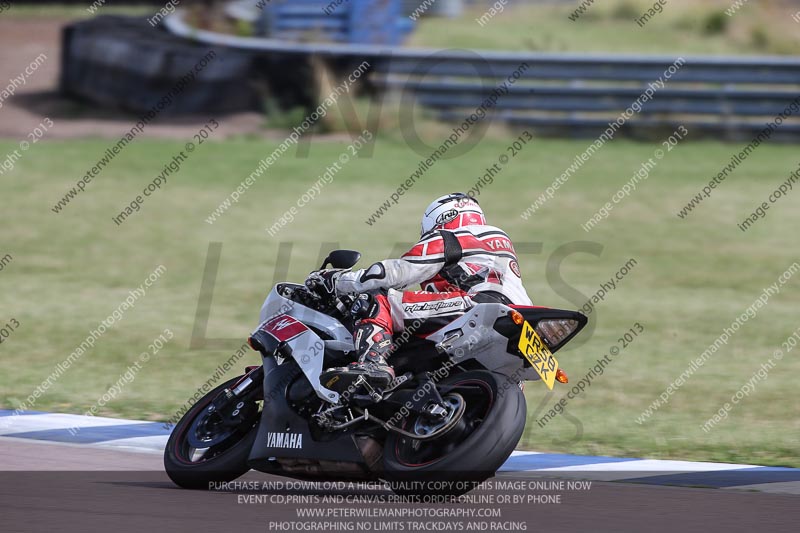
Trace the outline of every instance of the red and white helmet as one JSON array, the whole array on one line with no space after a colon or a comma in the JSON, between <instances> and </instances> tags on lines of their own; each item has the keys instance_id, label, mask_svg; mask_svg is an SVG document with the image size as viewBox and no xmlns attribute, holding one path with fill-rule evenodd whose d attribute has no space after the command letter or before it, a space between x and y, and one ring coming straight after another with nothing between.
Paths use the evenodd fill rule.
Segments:
<instances>
[{"instance_id":1,"label":"red and white helmet","mask_svg":"<svg viewBox=\"0 0 800 533\"><path fill-rule=\"evenodd\" d=\"M421 236L435 229L452 229L472 225L485 225L486 221L483 211L475 199L463 193L452 193L436 199L426 209L421 222Z\"/></svg>"}]
</instances>

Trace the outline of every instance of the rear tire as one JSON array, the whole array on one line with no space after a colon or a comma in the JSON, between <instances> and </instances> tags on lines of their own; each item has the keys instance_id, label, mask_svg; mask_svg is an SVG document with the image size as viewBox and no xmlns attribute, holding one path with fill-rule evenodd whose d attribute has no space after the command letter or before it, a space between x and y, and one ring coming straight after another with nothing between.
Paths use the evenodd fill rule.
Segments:
<instances>
[{"instance_id":1,"label":"rear tire","mask_svg":"<svg viewBox=\"0 0 800 533\"><path fill-rule=\"evenodd\" d=\"M193 461L189 455L191 447L188 441L188 432L199 417L206 416L206 409L221 391L234 385L241 378L237 377L215 388L199 400L180 420L169 437L164 454L164 464L166 472L172 481L181 487L189 489L210 489L210 483L232 481L250 470L247 461L257 434L260 413L256 411L256 415L252 424L238 430L228 439L218 446L223 449L209 448L215 454L209 458Z\"/></svg>"},{"instance_id":2,"label":"rear tire","mask_svg":"<svg viewBox=\"0 0 800 533\"><path fill-rule=\"evenodd\" d=\"M486 371L470 371L450 376L442 381L440 385L460 385L468 388L454 390L467 401L467 407L462 419L465 423L438 438L428 442L420 442L415 451L413 440L391 432L387 438L384 449L384 476L389 481L393 491L399 494L463 494L474 488L481 482L493 476L512 453L522 435L526 419L526 405L524 396L518 386L503 390L503 383L507 380L506 376ZM407 431L412 431L417 416L412 414L397 425Z\"/></svg>"}]
</instances>

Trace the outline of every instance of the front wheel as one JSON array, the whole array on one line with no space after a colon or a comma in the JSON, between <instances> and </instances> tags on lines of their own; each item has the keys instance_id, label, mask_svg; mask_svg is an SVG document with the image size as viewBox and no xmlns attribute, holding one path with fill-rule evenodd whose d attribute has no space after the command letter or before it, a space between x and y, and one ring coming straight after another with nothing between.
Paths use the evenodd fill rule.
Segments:
<instances>
[{"instance_id":1,"label":"front wheel","mask_svg":"<svg viewBox=\"0 0 800 533\"><path fill-rule=\"evenodd\" d=\"M256 437L260 418L258 391L245 398L233 398L213 406L214 400L241 378L234 378L212 390L198 401L180 420L169 437L164 454L164 466L169 478L179 486L191 489L208 489L211 482L222 482L234 480L248 471L247 460Z\"/></svg>"},{"instance_id":2,"label":"front wheel","mask_svg":"<svg viewBox=\"0 0 800 533\"><path fill-rule=\"evenodd\" d=\"M430 441L415 440L395 433L389 433L384 448L384 474L395 492L405 494L421 492L464 493L483 481L493 476L511 454L522 435L526 419L526 405L524 396L518 387L502 389L506 376L486 371L470 371L449 376L438 385L445 403L464 402L462 419L450 430L440 437ZM426 428L424 420L413 413L399 423L399 428L422 435Z\"/></svg>"}]
</instances>

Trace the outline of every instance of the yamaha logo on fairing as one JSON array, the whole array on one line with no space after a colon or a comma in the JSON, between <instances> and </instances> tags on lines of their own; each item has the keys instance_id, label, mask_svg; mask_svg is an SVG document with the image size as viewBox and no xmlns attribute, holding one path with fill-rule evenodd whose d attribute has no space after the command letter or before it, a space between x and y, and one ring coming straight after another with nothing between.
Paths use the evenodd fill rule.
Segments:
<instances>
[{"instance_id":1,"label":"yamaha logo on fairing","mask_svg":"<svg viewBox=\"0 0 800 533\"><path fill-rule=\"evenodd\" d=\"M267 435L267 447L276 448L283 448L302 449L302 433L279 433L269 432Z\"/></svg>"},{"instance_id":2,"label":"yamaha logo on fairing","mask_svg":"<svg viewBox=\"0 0 800 533\"><path fill-rule=\"evenodd\" d=\"M289 326L293 325L295 322L294 320L284 319L279 322L274 326L276 330L282 330Z\"/></svg>"}]
</instances>

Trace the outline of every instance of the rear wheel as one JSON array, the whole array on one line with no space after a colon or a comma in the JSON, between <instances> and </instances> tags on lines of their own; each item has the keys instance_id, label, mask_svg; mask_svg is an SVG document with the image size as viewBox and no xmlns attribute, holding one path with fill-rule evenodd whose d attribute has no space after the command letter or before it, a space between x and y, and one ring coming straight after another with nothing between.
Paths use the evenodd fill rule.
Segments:
<instances>
[{"instance_id":1,"label":"rear wheel","mask_svg":"<svg viewBox=\"0 0 800 533\"><path fill-rule=\"evenodd\" d=\"M197 402L181 419L175 427L166 445L164 457L165 470L174 483L182 487L193 489L208 489L211 482L221 482L234 480L248 471L247 459L257 434L261 404L257 394L247 398L235 398L212 406L213 401L228 388L232 387L240 378L234 378L211 391Z\"/></svg>"},{"instance_id":2,"label":"rear wheel","mask_svg":"<svg viewBox=\"0 0 800 533\"><path fill-rule=\"evenodd\" d=\"M384 474L396 493L407 494L423 492L457 494L467 492L479 483L493 476L514 450L523 432L526 418L526 404L522 393L516 386L503 391L505 376L485 371L471 371L450 376L439 383L453 388L441 393L450 413L463 408L463 414L456 424L440 437L429 441L421 441L390 432L384 448ZM418 414L411 414L397 425L404 430L421 435L434 432L437 428Z\"/></svg>"}]
</instances>

